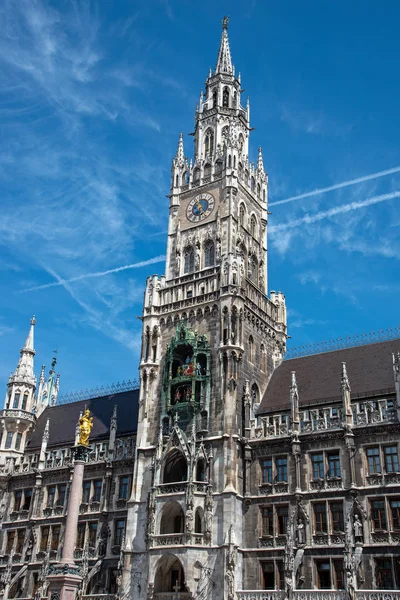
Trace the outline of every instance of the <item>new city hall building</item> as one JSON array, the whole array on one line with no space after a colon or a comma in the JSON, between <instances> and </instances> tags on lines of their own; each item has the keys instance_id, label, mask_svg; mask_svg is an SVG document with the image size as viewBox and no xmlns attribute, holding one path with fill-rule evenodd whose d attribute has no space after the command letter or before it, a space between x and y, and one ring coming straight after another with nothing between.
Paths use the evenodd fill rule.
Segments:
<instances>
[{"instance_id":1,"label":"new city hall building","mask_svg":"<svg viewBox=\"0 0 400 600\"><path fill-rule=\"evenodd\" d=\"M10 376L1 417L0 476L1 501L0 578L3 598L41 598L47 595L47 576L62 550L77 422L85 406L94 414L90 460L85 466L75 553L76 563L82 567L82 597L92 600L130 598L137 600L279 600L290 597L299 600L390 600L400 597L400 487L399 444L400 416L400 339L395 339L285 359L287 333L285 298L281 292L267 292L268 181L260 148L256 165L249 162L250 109L241 105L241 82L233 70L225 18L215 71L210 73L196 113L193 161L185 157L182 135L172 165L166 265L165 275L148 277L143 308L143 336L139 386L110 390L74 403L57 404L59 382L53 365L47 377L43 367L38 384L34 373L34 318L14 374Z\"/></svg>"}]
</instances>

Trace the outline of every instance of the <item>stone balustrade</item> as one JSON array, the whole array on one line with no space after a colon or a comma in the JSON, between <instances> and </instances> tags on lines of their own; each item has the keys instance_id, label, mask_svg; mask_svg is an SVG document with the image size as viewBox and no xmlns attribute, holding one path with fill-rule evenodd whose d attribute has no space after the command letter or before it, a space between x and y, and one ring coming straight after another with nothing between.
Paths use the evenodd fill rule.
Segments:
<instances>
[{"instance_id":1,"label":"stone balustrade","mask_svg":"<svg viewBox=\"0 0 400 600\"><path fill-rule=\"evenodd\" d=\"M192 600L193 597L191 593L185 592L163 592L159 593L154 593L153 596L155 600Z\"/></svg>"},{"instance_id":2,"label":"stone balustrade","mask_svg":"<svg viewBox=\"0 0 400 600\"><path fill-rule=\"evenodd\" d=\"M84 600L116 600L117 596L116 594L92 594L90 595L83 595L82 598Z\"/></svg>"},{"instance_id":3,"label":"stone balustrade","mask_svg":"<svg viewBox=\"0 0 400 600\"><path fill-rule=\"evenodd\" d=\"M237 600L285 600L285 592L276 590L264 590L258 591L251 590L247 591L237 591L236 596Z\"/></svg>"},{"instance_id":4,"label":"stone balustrade","mask_svg":"<svg viewBox=\"0 0 400 600\"><path fill-rule=\"evenodd\" d=\"M355 599L358 600L400 600L400 590L360 590L355 592Z\"/></svg>"},{"instance_id":5,"label":"stone balustrade","mask_svg":"<svg viewBox=\"0 0 400 600\"><path fill-rule=\"evenodd\" d=\"M343 590L297 590L293 592L293 600L348 600L348 593Z\"/></svg>"}]
</instances>

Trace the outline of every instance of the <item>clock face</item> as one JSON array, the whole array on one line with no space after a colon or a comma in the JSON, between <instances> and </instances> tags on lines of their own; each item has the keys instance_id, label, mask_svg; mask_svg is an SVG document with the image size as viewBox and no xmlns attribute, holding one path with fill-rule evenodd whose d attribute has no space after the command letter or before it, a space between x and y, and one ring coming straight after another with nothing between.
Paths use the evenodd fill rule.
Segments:
<instances>
[{"instance_id":1,"label":"clock face","mask_svg":"<svg viewBox=\"0 0 400 600\"><path fill-rule=\"evenodd\" d=\"M189 221L196 222L200 222L207 218L212 212L214 208L215 202L214 198L211 194L207 193L203 193L198 195L189 202L187 209L187 217Z\"/></svg>"}]
</instances>

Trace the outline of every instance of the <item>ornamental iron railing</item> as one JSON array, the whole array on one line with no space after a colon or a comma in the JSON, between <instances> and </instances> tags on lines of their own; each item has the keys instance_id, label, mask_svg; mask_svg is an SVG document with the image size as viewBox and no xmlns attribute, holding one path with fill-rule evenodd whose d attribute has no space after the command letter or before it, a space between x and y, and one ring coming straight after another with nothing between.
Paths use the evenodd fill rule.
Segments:
<instances>
[{"instance_id":1,"label":"ornamental iron railing","mask_svg":"<svg viewBox=\"0 0 400 600\"><path fill-rule=\"evenodd\" d=\"M134 380L129 380L93 388L76 391L64 394L58 396L57 404L64 404L76 402L89 399L108 396L124 392L137 390L140 388L140 384L138 380L132 379Z\"/></svg>"},{"instance_id":2,"label":"ornamental iron railing","mask_svg":"<svg viewBox=\"0 0 400 600\"><path fill-rule=\"evenodd\" d=\"M285 360L305 356L323 353L332 351L375 343L384 341L388 341L396 339L400 337L400 325L383 330L373 331L365 333L350 335L329 340L317 341L313 343L293 347L288 349L285 356Z\"/></svg>"}]
</instances>

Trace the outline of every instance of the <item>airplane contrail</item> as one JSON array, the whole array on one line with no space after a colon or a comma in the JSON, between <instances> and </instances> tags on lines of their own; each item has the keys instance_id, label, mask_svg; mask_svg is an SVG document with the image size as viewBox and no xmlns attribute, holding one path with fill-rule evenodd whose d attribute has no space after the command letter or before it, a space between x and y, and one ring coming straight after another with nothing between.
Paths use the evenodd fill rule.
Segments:
<instances>
[{"instance_id":1,"label":"airplane contrail","mask_svg":"<svg viewBox=\"0 0 400 600\"><path fill-rule=\"evenodd\" d=\"M292 202L296 200L314 196L327 192L346 187L374 179L386 176L392 174L400 172L400 166L389 169L368 175L364 176L351 180L346 181L323 188L318 188L310 192L304 193L281 200L269 203L269 206L275 206Z\"/></svg>"},{"instance_id":2,"label":"airplane contrail","mask_svg":"<svg viewBox=\"0 0 400 600\"><path fill-rule=\"evenodd\" d=\"M348 204L338 206L331 209L310 215L305 215L305 216L286 223L271 226L268 232L273 233L289 230L297 227L303 224L311 224L326 218L334 216L338 214L345 213L372 205L385 201L400 197L400 191L396 191L390 193L372 197L364 201L352 202Z\"/></svg>"},{"instance_id":3,"label":"airplane contrail","mask_svg":"<svg viewBox=\"0 0 400 600\"><path fill-rule=\"evenodd\" d=\"M127 270L146 266L164 261L166 257L164 255L160 255L147 260L134 263L103 271L88 273L67 279L62 279L46 284L35 286L21 290L21 293L26 292L40 290L58 286L90 278L95 278Z\"/></svg>"}]
</instances>

